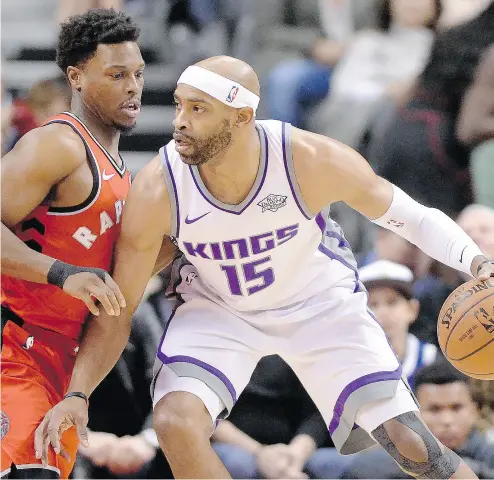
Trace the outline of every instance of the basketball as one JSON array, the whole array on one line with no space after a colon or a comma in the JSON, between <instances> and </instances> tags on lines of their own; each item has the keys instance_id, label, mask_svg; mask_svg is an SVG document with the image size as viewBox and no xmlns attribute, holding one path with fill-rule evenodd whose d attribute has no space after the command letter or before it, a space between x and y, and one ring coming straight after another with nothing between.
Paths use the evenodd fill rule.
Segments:
<instances>
[{"instance_id":1,"label":"basketball","mask_svg":"<svg viewBox=\"0 0 494 480\"><path fill-rule=\"evenodd\" d=\"M492 278L487 281L472 280L458 287L446 300L440 312L437 326L439 344L444 354L450 363L461 372L471 377L484 380L494 380L494 279Z\"/></svg>"}]
</instances>

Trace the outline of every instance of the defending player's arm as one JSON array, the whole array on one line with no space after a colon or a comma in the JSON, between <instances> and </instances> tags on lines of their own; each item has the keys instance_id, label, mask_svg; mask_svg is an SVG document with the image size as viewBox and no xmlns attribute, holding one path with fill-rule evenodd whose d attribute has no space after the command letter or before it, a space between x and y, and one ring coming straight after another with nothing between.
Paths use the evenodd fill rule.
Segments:
<instances>
[{"instance_id":1,"label":"defending player's arm","mask_svg":"<svg viewBox=\"0 0 494 480\"><path fill-rule=\"evenodd\" d=\"M3 157L1 163L1 180L2 224L1 257L2 273L16 278L39 283L49 283L59 286L67 293L84 301L93 314L98 315L99 311L91 297L92 295L99 300L108 313L118 313L125 302L118 288L109 275L102 270L74 266L42 254L28 247L10 229L21 221L45 200L54 187L86 162L86 153L84 145L69 127L61 125L50 125L32 131L21 138L12 151Z\"/></svg>"},{"instance_id":2,"label":"defending player's arm","mask_svg":"<svg viewBox=\"0 0 494 480\"><path fill-rule=\"evenodd\" d=\"M155 270L155 265L163 266L173 260L175 248L171 241L162 242L170 231L171 210L168 196L160 167L159 157L155 157L137 176L132 185L127 198L122 220L121 232L117 242L113 275L126 299L127 306L118 317L109 318L105 313L90 320L78 353L72 374L68 392L80 392L88 397L114 366L118 360L129 339L133 313L139 304L147 284ZM84 443L86 439L87 410L84 400L78 397L70 397L57 404L46 416L36 432L35 447L38 457L46 462L48 445L44 444L47 437L57 452L61 449L59 437L60 430L76 424L79 436Z\"/></svg>"},{"instance_id":3,"label":"defending player's arm","mask_svg":"<svg viewBox=\"0 0 494 480\"><path fill-rule=\"evenodd\" d=\"M312 212L317 213L324 207L334 202L342 201L370 219L375 223L396 233L417 246L431 257L451 267L484 280L494 273L494 267L486 258L475 243L455 222L442 212L436 209L427 207L417 202L400 189L381 177L377 176L364 158L352 149L340 143L318 135L294 129L293 138L294 163L296 174L303 196Z\"/></svg>"}]
</instances>

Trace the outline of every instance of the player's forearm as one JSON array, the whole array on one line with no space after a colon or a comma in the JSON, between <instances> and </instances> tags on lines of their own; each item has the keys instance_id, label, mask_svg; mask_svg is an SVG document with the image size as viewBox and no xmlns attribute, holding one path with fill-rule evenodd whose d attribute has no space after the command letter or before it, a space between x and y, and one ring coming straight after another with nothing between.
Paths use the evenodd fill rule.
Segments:
<instances>
[{"instance_id":1,"label":"player's forearm","mask_svg":"<svg viewBox=\"0 0 494 480\"><path fill-rule=\"evenodd\" d=\"M129 340L131 328L133 310L127 306L119 317L111 317L104 312L98 317L92 317L89 321L88 326L81 343L72 374L68 392L83 392L89 397L94 390L116 364Z\"/></svg>"},{"instance_id":2,"label":"player's forearm","mask_svg":"<svg viewBox=\"0 0 494 480\"><path fill-rule=\"evenodd\" d=\"M373 222L398 234L415 245L431 257L457 270L476 277L478 267L486 258L472 239L451 219L445 214L437 209L429 208L415 201L401 190L394 186L394 196L391 204L387 212Z\"/></svg>"},{"instance_id":3,"label":"player's forearm","mask_svg":"<svg viewBox=\"0 0 494 480\"><path fill-rule=\"evenodd\" d=\"M1 259L2 274L24 280L46 284L48 273L55 260L54 258L41 254L30 248L23 242L7 227L2 222Z\"/></svg>"}]
</instances>

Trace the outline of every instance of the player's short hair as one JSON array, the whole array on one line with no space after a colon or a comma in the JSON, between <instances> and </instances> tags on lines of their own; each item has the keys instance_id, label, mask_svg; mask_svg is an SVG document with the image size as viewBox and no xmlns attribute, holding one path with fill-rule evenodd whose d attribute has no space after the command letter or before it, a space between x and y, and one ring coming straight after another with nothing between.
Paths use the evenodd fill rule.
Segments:
<instances>
[{"instance_id":1,"label":"player's short hair","mask_svg":"<svg viewBox=\"0 0 494 480\"><path fill-rule=\"evenodd\" d=\"M61 24L57 45L56 62L65 75L68 66L79 66L85 62L94 55L99 44L106 44L121 43L129 41L134 42L138 40L140 30L131 17L111 9L92 9L83 14L73 16Z\"/></svg>"},{"instance_id":2,"label":"player's short hair","mask_svg":"<svg viewBox=\"0 0 494 480\"><path fill-rule=\"evenodd\" d=\"M458 382L458 381L463 382L469 385L469 378L465 375L456 369L447 361L442 359L424 367L417 372L414 382L414 390L417 392L420 386L428 384L439 385L443 385Z\"/></svg>"}]
</instances>

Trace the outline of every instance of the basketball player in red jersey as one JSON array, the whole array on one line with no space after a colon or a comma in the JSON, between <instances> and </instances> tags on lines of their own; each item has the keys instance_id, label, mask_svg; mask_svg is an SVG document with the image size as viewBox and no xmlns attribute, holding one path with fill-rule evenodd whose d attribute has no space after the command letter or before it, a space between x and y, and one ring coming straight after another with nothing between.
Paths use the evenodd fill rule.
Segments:
<instances>
[{"instance_id":1,"label":"basketball player in red jersey","mask_svg":"<svg viewBox=\"0 0 494 480\"><path fill-rule=\"evenodd\" d=\"M33 444L34 432L46 412L62 398L66 392L84 323L89 313L99 315L96 298L109 315L119 315L126 301L107 272L111 269L113 249L119 233L122 211L130 184L130 174L118 152L120 134L133 128L140 110L144 63L137 42L139 30L130 17L112 10L92 10L83 15L73 17L61 26L57 48L57 64L67 76L73 91L71 111L51 118L41 127L27 133L2 160L2 278L1 455L1 478L67 478L75 460L78 441L74 431L67 431L65 459L52 451L46 468L36 457Z\"/></svg>"}]
</instances>

